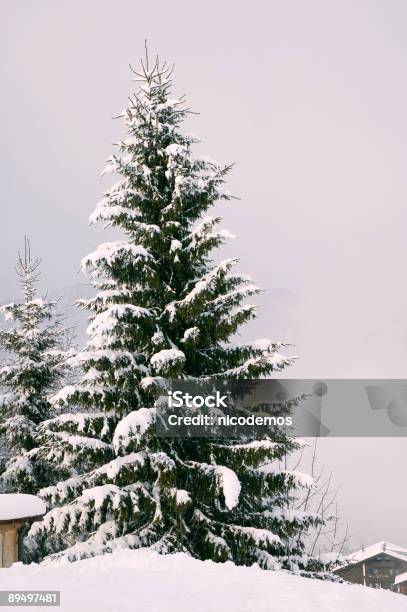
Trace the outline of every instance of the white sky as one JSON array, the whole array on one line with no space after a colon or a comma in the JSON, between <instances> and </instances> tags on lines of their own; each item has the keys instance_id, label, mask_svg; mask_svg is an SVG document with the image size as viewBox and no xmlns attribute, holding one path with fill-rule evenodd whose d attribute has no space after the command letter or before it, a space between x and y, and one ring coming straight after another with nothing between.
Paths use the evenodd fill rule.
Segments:
<instances>
[{"instance_id":1,"label":"white sky","mask_svg":"<svg viewBox=\"0 0 407 612\"><path fill-rule=\"evenodd\" d=\"M199 150L220 160L237 162L228 188L242 199L221 207L226 226L240 237L225 252L242 257L241 270L250 273L266 292L259 298L260 318L252 327L249 334L290 341L301 358L289 375L296 377L406 378L407 343L406 236L407 156L407 4L401 0L259 1L209 1L199 4L183 1L144 3L126 0L19 3L3 0L0 28L2 95L0 99L2 199L0 298L10 298L17 294L13 266L25 232L31 237L33 248L43 260L43 277L51 291L83 281L77 272L80 258L107 236L100 230L87 228L87 218L109 180L98 178L105 161L122 132L120 124L109 119L123 108L131 88L128 62L137 63L147 36L151 50L176 63L176 93L187 93L192 109L201 112L187 126L204 139ZM337 482L342 484L340 500L353 532L366 544L385 538L407 546L405 468L407 455L406 440L338 440L321 441L320 456L335 472Z\"/></svg>"}]
</instances>

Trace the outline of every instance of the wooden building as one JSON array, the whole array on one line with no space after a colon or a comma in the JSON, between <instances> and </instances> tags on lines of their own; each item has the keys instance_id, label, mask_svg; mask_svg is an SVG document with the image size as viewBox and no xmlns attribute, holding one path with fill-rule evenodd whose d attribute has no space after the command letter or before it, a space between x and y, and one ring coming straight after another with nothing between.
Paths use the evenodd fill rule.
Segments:
<instances>
[{"instance_id":1,"label":"wooden building","mask_svg":"<svg viewBox=\"0 0 407 612\"><path fill-rule=\"evenodd\" d=\"M392 590L397 590L402 593L407 594L407 588L405 591L402 581L396 584L396 580L407 571L407 548L399 546L386 542L380 542L371 546L364 548L348 556L345 564L335 569L334 572L349 582L360 584L375 588L380 588Z\"/></svg>"},{"instance_id":2,"label":"wooden building","mask_svg":"<svg viewBox=\"0 0 407 612\"><path fill-rule=\"evenodd\" d=\"M406 572L396 577L395 582L395 588L396 592L406 595L407 595L407 572Z\"/></svg>"},{"instance_id":3,"label":"wooden building","mask_svg":"<svg viewBox=\"0 0 407 612\"><path fill-rule=\"evenodd\" d=\"M9 567L15 562L22 560L20 552L21 551L20 534L21 527L27 522L37 519L47 511L44 502L35 496L23 494L0 494L0 568L5 568Z\"/></svg>"}]
</instances>

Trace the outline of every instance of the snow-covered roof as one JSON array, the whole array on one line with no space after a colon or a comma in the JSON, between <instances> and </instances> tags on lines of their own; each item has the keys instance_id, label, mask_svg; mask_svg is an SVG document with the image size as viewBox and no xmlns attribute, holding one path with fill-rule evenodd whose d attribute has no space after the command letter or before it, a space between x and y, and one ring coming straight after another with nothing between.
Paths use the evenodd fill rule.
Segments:
<instances>
[{"instance_id":1,"label":"snow-covered roof","mask_svg":"<svg viewBox=\"0 0 407 612\"><path fill-rule=\"evenodd\" d=\"M397 576L396 577L394 583L395 584L399 584L404 582L407 581L407 572L405 572Z\"/></svg>"},{"instance_id":2,"label":"snow-covered roof","mask_svg":"<svg viewBox=\"0 0 407 612\"><path fill-rule=\"evenodd\" d=\"M407 548L384 541L374 544L363 548L351 554L346 557L347 564L355 564L383 553L396 558L403 560L407 562Z\"/></svg>"},{"instance_id":3,"label":"snow-covered roof","mask_svg":"<svg viewBox=\"0 0 407 612\"><path fill-rule=\"evenodd\" d=\"M39 498L35 496L26 494L0 494L0 521L5 521L17 519L23 519L43 515L46 511L45 503Z\"/></svg>"}]
</instances>

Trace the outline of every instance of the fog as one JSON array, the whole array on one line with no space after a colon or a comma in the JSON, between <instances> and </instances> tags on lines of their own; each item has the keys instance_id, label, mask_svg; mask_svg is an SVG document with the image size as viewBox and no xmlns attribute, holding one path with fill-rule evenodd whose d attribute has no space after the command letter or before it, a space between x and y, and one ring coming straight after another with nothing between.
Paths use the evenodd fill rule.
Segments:
<instances>
[{"instance_id":1,"label":"fog","mask_svg":"<svg viewBox=\"0 0 407 612\"><path fill-rule=\"evenodd\" d=\"M98 0L24 3L3 0L0 30L2 91L0 120L4 143L1 152L2 189L0 299L13 299L18 293L13 267L25 234L29 235L35 253L42 258L42 289L71 296L80 290L79 260L108 233L88 226L87 218L110 180L98 176L122 131L121 123L110 119L122 110L133 86L128 63L138 64L147 37L151 52L176 63L174 93L186 93L192 110L201 114L191 116L187 127L203 138L198 150L224 162L236 161L227 188L240 199L218 206L226 227L240 237L224 249L224 254L241 257L240 270L250 273L265 292L259 296L259 319L245 330L244 337L268 336L296 345L286 350L301 357L286 375L295 378L406 378L407 332L406 244L407 74L407 4L401 1L346 0L318 1L220 2L208 1L203 5L183 1L146 3L124 0L115 3ZM405 470L407 447L406 439L337 439L321 440L319 455L341 485L339 503L358 545L385 539L407 546Z\"/></svg>"}]
</instances>

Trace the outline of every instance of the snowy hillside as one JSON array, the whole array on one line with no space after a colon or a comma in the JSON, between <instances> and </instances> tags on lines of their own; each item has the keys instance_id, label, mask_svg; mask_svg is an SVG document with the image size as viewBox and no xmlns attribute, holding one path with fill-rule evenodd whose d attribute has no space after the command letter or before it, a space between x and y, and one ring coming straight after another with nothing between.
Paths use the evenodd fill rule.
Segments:
<instances>
[{"instance_id":1,"label":"snowy hillside","mask_svg":"<svg viewBox=\"0 0 407 612\"><path fill-rule=\"evenodd\" d=\"M133 612L137 610L148 612L303 612L407 612L407 597L356 585L336 584L298 577L282 572L263 571L256 567L236 567L229 562L225 564L198 561L183 554L161 556L148 550L126 551L73 563L24 566L18 563L9 569L0 570L1 589L22 589L27 590L50 589L61 590L61 611L66 612Z\"/></svg>"}]
</instances>

